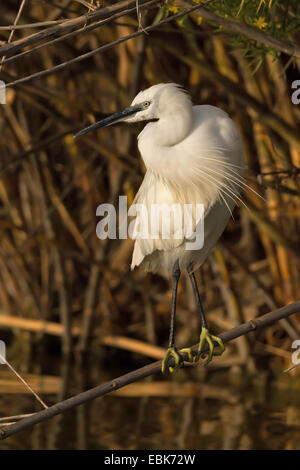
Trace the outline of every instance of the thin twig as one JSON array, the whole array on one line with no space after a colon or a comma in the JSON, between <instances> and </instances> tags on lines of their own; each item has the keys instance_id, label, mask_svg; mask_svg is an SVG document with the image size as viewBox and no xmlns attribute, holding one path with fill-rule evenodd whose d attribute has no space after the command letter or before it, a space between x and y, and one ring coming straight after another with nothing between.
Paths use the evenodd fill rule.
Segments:
<instances>
[{"instance_id":1,"label":"thin twig","mask_svg":"<svg viewBox=\"0 0 300 470\"><path fill-rule=\"evenodd\" d=\"M5 26L0 26L0 31L7 30L12 32L16 30L25 29L48 26L58 24L64 23L66 20L53 20L51 21L36 22L34 23L24 24L14 25L16 24Z\"/></svg>"},{"instance_id":2,"label":"thin twig","mask_svg":"<svg viewBox=\"0 0 300 470\"><path fill-rule=\"evenodd\" d=\"M157 373L161 372L161 361L157 361L119 377L105 384L93 388L54 405L18 422L0 430L0 439L2 440L32 426L64 412L98 397L102 396L119 389L127 385ZM220 337L225 344L230 341L248 333L258 330L271 325L283 318L286 318L291 315L296 313L300 313L300 301L288 305L243 324L221 334ZM174 359L170 357L168 366L174 366ZM197 350L198 344L192 347L193 352ZM182 354L184 359L188 359L186 354Z\"/></svg>"},{"instance_id":3,"label":"thin twig","mask_svg":"<svg viewBox=\"0 0 300 470\"><path fill-rule=\"evenodd\" d=\"M8 423L15 422L33 415L34 413L30 413L28 414L24 414L12 416L0 417L0 425L6 424Z\"/></svg>"},{"instance_id":4,"label":"thin twig","mask_svg":"<svg viewBox=\"0 0 300 470\"><path fill-rule=\"evenodd\" d=\"M5 363L8 367L17 377L25 386L35 397L46 410L48 408L46 404L44 402L38 395L31 387L21 376L14 368L6 359L5 357L4 357L0 354L1 363Z\"/></svg>"},{"instance_id":5,"label":"thin twig","mask_svg":"<svg viewBox=\"0 0 300 470\"><path fill-rule=\"evenodd\" d=\"M288 368L283 371L284 373L289 372L292 370L294 370L296 368L300 367L300 364L296 364Z\"/></svg>"},{"instance_id":6,"label":"thin twig","mask_svg":"<svg viewBox=\"0 0 300 470\"><path fill-rule=\"evenodd\" d=\"M122 43L134 38L138 37L146 32L151 31L158 28L162 25L182 17L197 10L201 7L197 5L187 10L179 13L169 17L163 20L156 24L147 26L143 29L107 44L88 52L80 55L70 60L57 65L49 69L43 70L30 75L26 77L21 78L6 84L6 88L11 87L25 83L33 79L48 75L56 72L70 66L70 65L81 61L89 58L93 56L98 53L106 51ZM0 56L1 54L1 47L0 49Z\"/></svg>"},{"instance_id":7,"label":"thin twig","mask_svg":"<svg viewBox=\"0 0 300 470\"><path fill-rule=\"evenodd\" d=\"M86 33L93 30L105 25L110 22L120 18L133 12L136 8L134 7L126 9L119 13L112 15L108 18L95 22L88 26L83 27L69 33L67 33L54 39L47 41L32 48L7 58L2 62L3 64L15 62L16 60L40 49L47 46L51 46L56 43L68 39L72 38L82 33ZM141 7L145 8L157 2L157 0L150 0Z\"/></svg>"},{"instance_id":8,"label":"thin twig","mask_svg":"<svg viewBox=\"0 0 300 470\"><path fill-rule=\"evenodd\" d=\"M129 7L135 7L136 3L136 0L123 0L110 6L98 9L95 11L78 17L73 19L67 20L63 23L50 27L39 32L8 44L3 45L0 49L0 56L10 56L26 47L26 46L37 43L48 38L56 37L58 35L76 28L79 28L85 25L89 25L95 21L106 18L115 13L120 12ZM143 5L143 4L148 2L148 0L140 0L140 9Z\"/></svg>"},{"instance_id":9,"label":"thin twig","mask_svg":"<svg viewBox=\"0 0 300 470\"><path fill-rule=\"evenodd\" d=\"M20 17L25 4L26 0L22 0L21 4L18 11L17 15L15 19L12 31L10 33L7 43L11 43L12 38L14 34L14 31L17 27L17 23ZM1 70L2 66L4 59L5 61L5 56L3 56L0 65L0 72Z\"/></svg>"},{"instance_id":10,"label":"thin twig","mask_svg":"<svg viewBox=\"0 0 300 470\"><path fill-rule=\"evenodd\" d=\"M90 10L94 10L93 11L97 9L97 7L96 7L90 3L84 0L75 0L79 3L80 3L86 7Z\"/></svg>"},{"instance_id":11,"label":"thin twig","mask_svg":"<svg viewBox=\"0 0 300 470\"><path fill-rule=\"evenodd\" d=\"M25 150L20 154L4 164L0 169L0 178L2 173L9 169L12 165L16 165L21 162L27 157L33 153L45 148L50 145L59 141L65 136L69 134L78 129L78 127L70 127L70 128L57 134L53 135L50 137L42 140L32 146L32 147Z\"/></svg>"}]
</instances>

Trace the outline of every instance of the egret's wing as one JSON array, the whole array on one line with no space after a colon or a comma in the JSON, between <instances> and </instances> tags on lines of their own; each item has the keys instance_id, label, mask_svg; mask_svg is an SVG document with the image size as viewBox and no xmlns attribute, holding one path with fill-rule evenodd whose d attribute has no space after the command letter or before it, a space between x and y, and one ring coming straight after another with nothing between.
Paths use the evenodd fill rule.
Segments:
<instances>
[{"instance_id":1,"label":"egret's wing","mask_svg":"<svg viewBox=\"0 0 300 470\"><path fill-rule=\"evenodd\" d=\"M230 214L226 205L223 200L217 200L206 213L204 221L204 244L200 249L190 250L186 250L186 243L191 242L185 239L182 244L172 249L162 250L157 249L151 252L146 256L143 250L144 246L137 240L135 244L135 248L133 257L132 268L137 265L143 262L143 266L146 271L157 272L168 277L172 271L175 261L180 259L180 268L183 270L188 268L194 270L201 266L218 240L225 228L229 218ZM226 202L233 208L234 203L230 199Z\"/></svg>"},{"instance_id":2,"label":"egret's wing","mask_svg":"<svg viewBox=\"0 0 300 470\"><path fill-rule=\"evenodd\" d=\"M136 240L132 260L132 268L141 263L145 256L149 255L156 250L161 250L166 251L173 250L182 245L186 237L191 236L200 220L203 213L196 207L197 201L197 191L192 187L187 186L185 190L182 187L179 192L177 188L165 180L154 175L151 171L147 171L146 175L134 201L133 206L139 209L133 219L129 224L130 236ZM183 207L188 203L191 207ZM188 218L189 224L185 225Z\"/></svg>"},{"instance_id":3,"label":"egret's wing","mask_svg":"<svg viewBox=\"0 0 300 470\"><path fill-rule=\"evenodd\" d=\"M190 251L186 251L183 257L183 266L189 266L195 269L202 265L212 249L215 245L225 229L230 217L229 207L231 211L234 207L234 202L229 198L224 197L225 200L219 199L209 209L205 214L204 223L204 242L203 246L200 250Z\"/></svg>"}]
</instances>

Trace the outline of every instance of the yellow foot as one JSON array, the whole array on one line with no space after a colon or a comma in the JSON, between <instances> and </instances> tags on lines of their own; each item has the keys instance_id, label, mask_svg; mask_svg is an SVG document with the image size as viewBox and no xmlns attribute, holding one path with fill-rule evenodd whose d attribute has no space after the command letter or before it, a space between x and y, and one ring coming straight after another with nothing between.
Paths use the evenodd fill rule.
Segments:
<instances>
[{"instance_id":1,"label":"yellow foot","mask_svg":"<svg viewBox=\"0 0 300 470\"><path fill-rule=\"evenodd\" d=\"M193 362L193 354L190 348L181 349L179 352L175 347L170 347L167 351L165 356L162 362L162 366L161 369L163 374L166 370L168 361L170 357L174 357L174 367L169 366L168 368L170 373L177 372L183 362L183 358L180 353L184 353L188 355L188 362Z\"/></svg>"},{"instance_id":2,"label":"yellow foot","mask_svg":"<svg viewBox=\"0 0 300 470\"><path fill-rule=\"evenodd\" d=\"M169 370L171 373L178 370L182 362L182 358L181 358L180 354L175 347L172 347L167 349L167 351L162 362L162 368L161 366L162 373L165 373L167 364L170 357L173 357L174 359L174 367L169 367Z\"/></svg>"},{"instance_id":3,"label":"yellow foot","mask_svg":"<svg viewBox=\"0 0 300 470\"><path fill-rule=\"evenodd\" d=\"M208 344L209 351L208 352L208 357L204 363L204 365L207 365L211 360L213 355L220 355L224 352L225 348L225 347L222 340L218 337L210 334L207 328L202 328L200 336L200 338L198 350L195 361L196 360L197 362L202 354L202 353L205 342ZM216 351L213 342L215 342L220 346L220 350Z\"/></svg>"},{"instance_id":4,"label":"yellow foot","mask_svg":"<svg viewBox=\"0 0 300 470\"><path fill-rule=\"evenodd\" d=\"M187 362L194 362L195 352L192 351L191 348L184 348L179 351L179 352L183 354L187 354L188 358L186 361Z\"/></svg>"}]
</instances>

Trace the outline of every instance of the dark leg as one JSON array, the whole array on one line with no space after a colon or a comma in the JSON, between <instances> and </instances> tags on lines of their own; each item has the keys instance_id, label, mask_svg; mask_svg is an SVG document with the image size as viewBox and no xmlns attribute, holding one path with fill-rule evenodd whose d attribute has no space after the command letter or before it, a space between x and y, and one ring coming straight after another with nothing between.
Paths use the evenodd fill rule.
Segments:
<instances>
[{"instance_id":1,"label":"dark leg","mask_svg":"<svg viewBox=\"0 0 300 470\"><path fill-rule=\"evenodd\" d=\"M207 330L207 323L205 317L204 312L200 298L199 292L196 280L194 273L189 271L189 276L192 284L196 302L198 312L199 312L201 323L202 328L206 328Z\"/></svg>"},{"instance_id":2,"label":"dark leg","mask_svg":"<svg viewBox=\"0 0 300 470\"><path fill-rule=\"evenodd\" d=\"M183 352L188 353L189 361L193 361L192 352L188 349L183 349L178 352L174 345L175 329L176 305L178 284L180 277L181 273L179 265L179 261L177 260L174 265L172 275L172 299L171 312L170 325L169 344L167 352L162 362L162 372L165 372L169 358L172 357L174 358L174 367L169 367L169 372L177 371L182 363L182 357L179 352Z\"/></svg>"},{"instance_id":3,"label":"dark leg","mask_svg":"<svg viewBox=\"0 0 300 470\"><path fill-rule=\"evenodd\" d=\"M171 312L170 323L169 344L168 349L166 354L162 362L162 372L164 373L166 369L169 358L173 356L175 364L174 368L168 367L170 372L176 371L180 366L181 360L180 356L178 352L174 346L175 326L176 305L178 284L180 277L181 273L179 265L179 261L177 260L174 265L172 275L172 297Z\"/></svg>"},{"instance_id":4,"label":"dark leg","mask_svg":"<svg viewBox=\"0 0 300 470\"><path fill-rule=\"evenodd\" d=\"M192 284L195 297L196 301L197 309L199 313L201 321L201 331L199 344L198 351L196 357L196 361L198 361L202 353L205 342L207 343L208 347L208 357L206 361L205 360L205 365L211 361L213 355L220 355L224 352L225 348L221 338L210 334L208 328L207 322L205 317L204 312L200 298L199 292L197 284L194 273L190 270L187 270ZM214 350L215 347L213 343L215 341L220 347L219 352Z\"/></svg>"},{"instance_id":5,"label":"dark leg","mask_svg":"<svg viewBox=\"0 0 300 470\"><path fill-rule=\"evenodd\" d=\"M177 260L174 265L172 275L172 301L171 310L170 327L169 344L169 348L175 347L174 346L175 324L176 307L177 295L178 284L180 277L181 273L178 260Z\"/></svg>"}]
</instances>

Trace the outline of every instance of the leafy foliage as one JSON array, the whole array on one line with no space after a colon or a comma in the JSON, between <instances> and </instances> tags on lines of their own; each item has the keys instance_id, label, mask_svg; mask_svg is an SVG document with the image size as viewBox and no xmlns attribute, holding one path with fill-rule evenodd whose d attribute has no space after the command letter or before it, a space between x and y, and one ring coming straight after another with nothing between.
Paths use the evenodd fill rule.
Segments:
<instances>
[{"instance_id":1,"label":"leafy foliage","mask_svg":"<svg viewBox=\"0 0 300 470\"><path fill-rule=\"evenodd\" d=\"M209 3L206 7L223 17L238 21L258 29L271 36L278 39L294 42L300 30L300 5L298 0L291 0L287 1L277 0L216 0ZM249 64L254 72L259 68L265 56L269 53L275 58L279 57L281 53L256 41L226 30L226 34L230 37L231 44L237 49L241 50L244 56L249 59ZM170 0L165 0L162 10L162 16L166 16L177 13L183 9L180 5ZM177 21L183 27L187 27L187 18L184 17ZM224 32L224 27L212 24L218 32ZM193 0L193 3L203 3L203 0ZM202 22L200 17L198 24Z\"/></svg>"}]
</instances>

